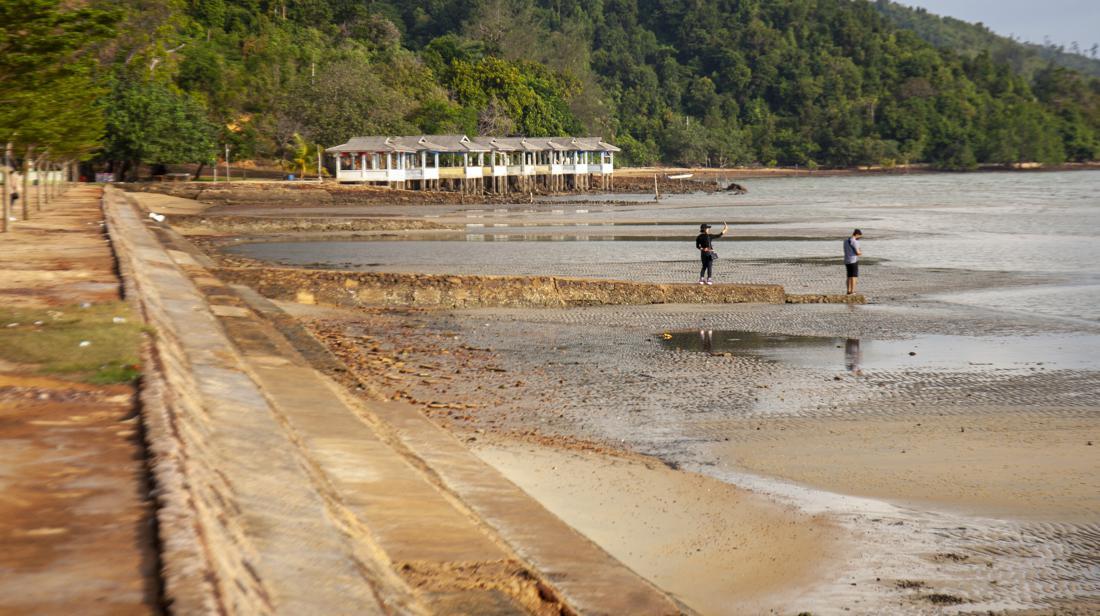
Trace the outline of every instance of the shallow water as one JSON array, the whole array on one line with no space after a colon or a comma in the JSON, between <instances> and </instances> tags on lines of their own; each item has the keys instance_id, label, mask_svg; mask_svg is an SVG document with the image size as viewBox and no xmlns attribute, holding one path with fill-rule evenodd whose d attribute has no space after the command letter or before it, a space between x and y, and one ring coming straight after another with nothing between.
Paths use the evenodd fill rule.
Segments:
<instances>
[{"instance_id":1,"label":"shallow water","mask_svg":"<svg viewBox=\"0 0 1100 616\"><path fill-rule=\"evenodd\" d=\"M288 265L342 268L395 265L443 266L471 270L503 263L537 268L557 264L610 263L657 263L695 259L693 241L700 221L716 225L731 221L734 241L720 240L717 246L726 264L744 261L840 260L841 242L855 226L864 229L863 247L869 267L874 259L909 268L1022 273L1057 278L1060 286L973 293L940 295L937 299L997 309L1100 322L1100 171L775 178L746 181L749 195L711 194L673 195L654 205L639 196L638 205L520 206L509 208L449 208L432 215L464 221L465 231L432 236L412 235L410 241L290 242L239 245L230 251Z\"/></svg>"},{"instance_id":2,"label":"shallow water","mask_svg":"<svg viewBox=\"0 0 1100 616\"><path fill-rule=\"evenodd\" d=\"M1036 371L1041 370L1100 370L1100 335L1052 335L980 337L936 335L925 335L903 340L889 340L769 334L755 332L700 329L662 333L657 336L665 349L756 357L802 367L844 370L849 372L915 370L962 372L1000 370Z\"/></svg>"}]
</instances>

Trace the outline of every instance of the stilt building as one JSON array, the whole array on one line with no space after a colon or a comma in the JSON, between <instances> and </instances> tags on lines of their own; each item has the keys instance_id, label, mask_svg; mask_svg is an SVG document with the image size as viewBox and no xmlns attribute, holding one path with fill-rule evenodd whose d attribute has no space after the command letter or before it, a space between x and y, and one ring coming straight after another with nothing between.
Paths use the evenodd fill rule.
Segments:
<instances>
[{"instance_id":1,"label":"stilt building","mask_svg":"<svg viewBox=\"0 0 1100 616\"><path fill-rule=\"evenodd\" d=\"M420 135L416 136L374 136L353 138L346 143L326 150L335 160L335 174L338 182L379 184L395 188L427 190L446 190L473 193L546 192L582 191L593 188L608 189L613 187L614 154L620 149L595 137L528 138L520 137L479 137L471 139L465 135Z\"/></svg>"}]
</instances>

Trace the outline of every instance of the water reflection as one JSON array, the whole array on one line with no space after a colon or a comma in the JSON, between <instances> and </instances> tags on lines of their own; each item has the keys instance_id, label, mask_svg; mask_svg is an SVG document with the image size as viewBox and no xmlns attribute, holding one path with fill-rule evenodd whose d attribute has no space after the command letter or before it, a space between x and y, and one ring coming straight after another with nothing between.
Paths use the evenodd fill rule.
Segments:
<instances>
[{"instance_id":1,"label":"water reflection","mask_svg":"<svg viewBox=\"0 0 1100 616\"><path fill-rule=\"evenodd\" d=\"M1068 369L1100 370L1100 355L1094 351L1100 347L1100 336L1087 334L1052 334L1025 336L982 337L927 335L901 340L885 340L774 334L740 331L695 329L687 331L662 333L660 340L667 349L742 356L754 356L762 359L815 368L834 370L843 365L847 372L860 377L867 370L936 370L969 371L1004 370L1033 371Z\"/></svg>"},{"instance_id":2,"label":"water reflection","mask_svg":"<svg viewBox=\"0 0 1100 616\"><path fill-rule=\"evenodd\" d=\"M699 330L699 334L703 351L709 353L713 352L713 330L703 330Z\"/></svg>"},{"instance_id":3,"label":"water reflection","mask_svg":"<svg viewBox=\"0 0 1100 616\"><path fill-rule=\"evenodd\" d=\"M854 338L848 338L845 343L845 347L844 351L845 357L845 366L847 371L857 376L862 376L862 355L860 343L860 339Z\"/></svg>"}]
</instances>

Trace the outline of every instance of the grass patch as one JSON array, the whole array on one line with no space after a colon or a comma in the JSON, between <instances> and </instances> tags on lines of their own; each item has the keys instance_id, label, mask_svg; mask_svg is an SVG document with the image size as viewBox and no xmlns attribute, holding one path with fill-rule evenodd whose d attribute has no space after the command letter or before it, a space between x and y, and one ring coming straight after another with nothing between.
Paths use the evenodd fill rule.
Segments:
<instances>
[{"instance_id":1,"label":"grass patch","mask_svg":"<svg viewBox=\"0 0 1100 616\"><path fill-rule=\"evenodd\" d=\"M39 374L53 375L98 384L125 383L134 381L140 374L140 351L143 328L125 302L108 302L83 306L72 306L41 310L15 310L0 308L0 359L16 364L30 366Z\"/></svg>"}]
</instances>

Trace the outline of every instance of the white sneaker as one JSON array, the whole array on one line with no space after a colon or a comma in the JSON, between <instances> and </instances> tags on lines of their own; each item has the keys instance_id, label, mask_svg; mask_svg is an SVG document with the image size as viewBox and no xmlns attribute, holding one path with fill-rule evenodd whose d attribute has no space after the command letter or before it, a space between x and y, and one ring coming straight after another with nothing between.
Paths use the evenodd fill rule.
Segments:
<instances>
[{"instance_id":1,"label":"white sneaker","mask_svg":"<svg viewBox=\"0 0 1100 616\"><path fill-rule=\"evenodd\" d=\"M699 284L706 284L705 279L703 279L701 278L698 283Z\"/></svg>"},{"instance_id":2,"label":"white sneaker","mask_svg":"<svg viewBox=\"0 0 1100 616\"><path fill-rule=\"evenodd\" d=\"M713 285L714 284L712 279L707 279L705 282L705 284L709 285Z\"/></svg>"}]
</instances>

